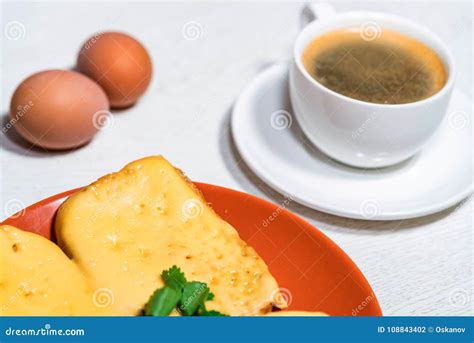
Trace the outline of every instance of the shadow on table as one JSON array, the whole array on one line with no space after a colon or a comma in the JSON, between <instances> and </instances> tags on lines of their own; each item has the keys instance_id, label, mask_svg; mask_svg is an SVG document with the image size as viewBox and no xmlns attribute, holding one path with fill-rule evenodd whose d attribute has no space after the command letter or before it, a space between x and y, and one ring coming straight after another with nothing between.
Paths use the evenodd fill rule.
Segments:
<instances>
[{"instance_id":1,"label":"shadow on table","mask_svg":"<svg viewBox=\"0 0 474 343\"><path fill-rule=\"evenodd\" d=\"M278 204L284 204L287 209L302 216L324 224L328 224L325 229L341 232L351 230L358 230L360 234L373 234L374 230L381 231L408 230L434 222L442 220L452 212L454 211L457 205L437 213L422 217L410 219L394 221L373 221L354 219L341 217L321 212L310 208L293 201L288 204L287 198L270 187L253 172L247 165L238 151L233 140L230 121L232 109L232 106L226 113L221 124L219 140L220 151L226 165L233 177L242 187L246 191L252 194L268 198L271 202Z\"/></svg>"},{"instance_id":2,"label":"shadow on table","mask_svg":"<svg viewBox=\"0 0 474 343\"><path fill-rule=\"evenodd\" d=\"M4 113L0 118L0 121L2 129L2 133L0 136L0 148L6 151L9 151L19 155L35 157L50 157L67 153L76 149L62 150L50 150L40 147L36 146L22 138L14 128L15 123L10 122L10 117L8 113Z\"/></svg>"}]
</instances>

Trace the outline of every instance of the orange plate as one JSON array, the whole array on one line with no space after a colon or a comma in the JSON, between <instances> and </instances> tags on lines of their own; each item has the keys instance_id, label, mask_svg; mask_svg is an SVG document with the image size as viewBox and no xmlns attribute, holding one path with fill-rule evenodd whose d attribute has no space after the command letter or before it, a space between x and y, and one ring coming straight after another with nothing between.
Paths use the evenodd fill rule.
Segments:
<instances>
[{"instance_id":1,"label":"orange plate","mask_svg":"<svg viewBox=\"0 0 474 343\"><path fill-rule=\"evenodd\" d=\"M289 211L251 195L225 188L196 182L197 187L203 192L204 196L218 214L236 228L242 238L256 250L269 266L271 272L277 280L290 305L290 310L322 311L334 316L349 316L353 315L370 316L383 315L374 293L362 273L350 258L332 241L320 231ZM75 189L50 197L35 204L7 219L2 223L15 226L24 230L35 232L49 239L54 239L53 220L58 207L67 197L79 189Z\"/></svg>"}]
</instances>

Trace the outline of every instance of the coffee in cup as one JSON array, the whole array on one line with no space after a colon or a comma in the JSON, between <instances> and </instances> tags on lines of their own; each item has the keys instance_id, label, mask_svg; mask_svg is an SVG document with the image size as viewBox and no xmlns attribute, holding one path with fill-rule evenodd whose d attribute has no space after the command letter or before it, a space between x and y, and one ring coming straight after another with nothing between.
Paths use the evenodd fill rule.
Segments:
<instances>
[{"instance_id":1,"label":"coffee in cup","mask_svg":"<svg viewBox=\"0 0 474 343\"><path fill-rule=\"evenodd\" d=\"M447 75L443 62L433 50L422 42L392 30L382 29L374 35L366 37L360 29L351 27L334 30L317 37L308 44L302 55L302 59L304 66L312 77L318 82L331 90L354 99L373 103L386 104L401 104L414 102L428 98L438 92L446 83Z\"/></svg>"},{"instance_id":2,"label":"coffee in cup","mask_svg":"<svg viewBox=\"0 0 474 343\"><path fill-rule=\"evenodd\" d=\"M330 5L318 2L306 4L305 10L314 20L304 27L296 39L289 76L289 90L293 112L305 136L321 151L333 159L355 167L370 168L386 167L403 161L420 151L434 134L445 117L453 88L456 73L454 59L447 46L433 33L426 28L409 20L389 14L364 11L336 13Z\"/></svg>"}]
</instances>

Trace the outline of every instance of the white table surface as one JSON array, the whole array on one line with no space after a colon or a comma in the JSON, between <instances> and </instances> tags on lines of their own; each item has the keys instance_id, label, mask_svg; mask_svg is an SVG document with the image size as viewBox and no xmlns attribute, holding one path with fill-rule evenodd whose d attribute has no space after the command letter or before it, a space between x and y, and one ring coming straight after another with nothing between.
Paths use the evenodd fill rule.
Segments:
<instances>
[{"instance_id":1,"label":"white table surface","mask_svg":"<svg viewBox=\"0 0 474 343\"><path fill-rule=\"evenodd\" d=\"M299 29L301 3L291 2L234 2L226 4L214 2L139 3L131 2L106 2L87 4L77 2L27 3L3 3L2 26L1 113L4 126L11 96L16 86L28 75L44 69L73 67L80 44L94 32L106 30L122 30L137 36L151 52L155 68L153 81L147 93L137 105L114 116L113 125L99 133L89 145L71 152L51 153L31 148L16 137L14 130L0 136L1 158L0 217L5 219L7 207L15 203L27 205L59 192L87 184L104 174L119 169L128 162L147 155L163 154L193 179L245 191L280 204L284 199L258 179L241 160L229 134L229 118L233 102L252 78L266 65L289 58L292 43ZM459 206L425 218L393 222L371 222L346 219L318 212L293 203L289 209L309 220L341 246L363 271L373 288L386 315L473 315L473 202L471 198ZM357 9L384 11L405 16L427 26L445 40L454 53L458 65L457 86L472 97L472 7L471 3L379 2L335 2L338 11ZM190 22L198 22L198 39L188 41L183 35L183 27ZM17 40L6 39L4 29L12 21L20 22ZM447 157L440 156L440 163L449 163Z\"/></svg>"}]
</instances>

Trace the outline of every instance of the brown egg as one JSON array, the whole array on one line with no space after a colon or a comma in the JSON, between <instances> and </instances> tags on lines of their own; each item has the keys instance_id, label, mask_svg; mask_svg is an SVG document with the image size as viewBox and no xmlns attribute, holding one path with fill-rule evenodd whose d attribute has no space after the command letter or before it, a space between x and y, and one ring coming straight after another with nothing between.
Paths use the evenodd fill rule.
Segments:
<instances>
[{"instance_id":1,"label":"brown egg","mask_svg":"<svg viewBox=\"0 0 474 343\"><path fill-rule=\"evenodd\" d=\"M91 140L94 135L105 121L109 107L107 96L100 86L87 77L77 72L62 70L49 70L34 74L26 79L18 86L13 95L10 108L10 121L20 135L28 141L36 145L49 149L68 149L80 146Z\"/></svg>"},{"instance_id":2,"label":"brown egg","mask_svg":"<svg viewBox=\"0 0 474 343\"><path fill-rule=\"evenodd\" d=\"M123 33L113 32L106 32L97 34L86 41L79 52L77 63L77 67L79 71L85 74L100 84L105 91L109 99L111 106L115 108L123 108L134 104L145 91L150 83L152 72L152 63L148 53L142 44L130 36Z\"/></svg>"}]
</instances>

